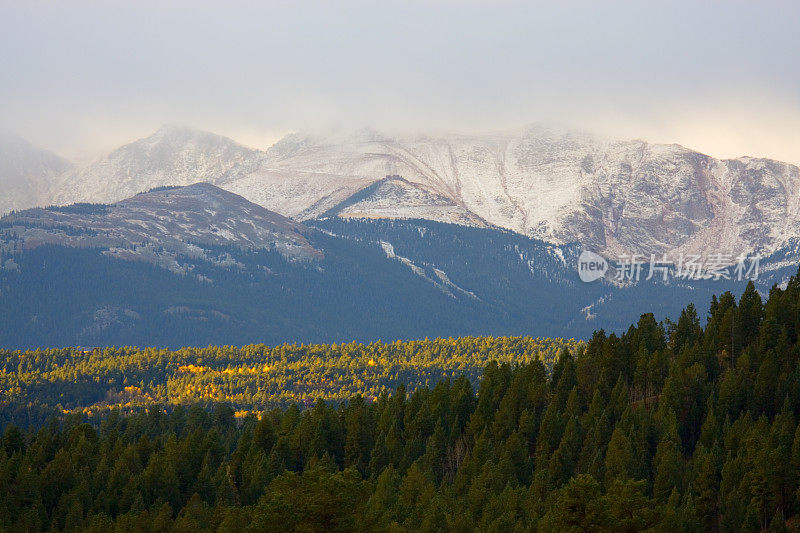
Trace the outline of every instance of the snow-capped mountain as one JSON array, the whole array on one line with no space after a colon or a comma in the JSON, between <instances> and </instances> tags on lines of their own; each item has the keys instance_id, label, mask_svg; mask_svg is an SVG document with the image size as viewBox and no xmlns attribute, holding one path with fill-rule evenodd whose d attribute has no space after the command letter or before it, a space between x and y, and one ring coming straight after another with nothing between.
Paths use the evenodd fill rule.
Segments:
<instances>
[{"instance_id":1,"label":"snow-capped mountain","mask_svg":"<svg viewBox=\"0 0 800 533\"><path fill-rule=\"evenodd\" d=\"M176 127L164 126L151 136L123 146L85 166L78 167L61 175L53 183L50 198L52 204L64 205L76 202L115 202L159 186L184 186L199 182L215 183L232 168L258 153L227 138L211 133Z\"/></svg>"},{"instance_id":2,"label":"snow-capped mountain","mask_svg":"<svg viewBox=\"0 0 800 533\"><path fill-rule=\"evenodd\" d=\"M19 137L0 136L0 216L10 211L28 208L48 202L50 184L54 178L69 169L71 164L52 153L34 146Z\"/></svg>"},{"instance_id":3,"label":"snow-capped mountain","mask_svg":"<svg viewBox=\"0 0 800 533\"><path fill-rule=\"evenodd\" d=\"M413 217L467 224L477 220L556 243L579 242L611 255L716 252L736 254L748 252L772 252L793 236L800 236L800 170L796 166L765 159L746 158L719 160L679 146L605 140L583 133L535 127L524 131L481 136L415 137L392 138L368 131L330 137L289 136L269 150L260 165L290 181L296 176L317 176L319 200L292 203L291 215L303 219L327 214L370 217ZM359 179L378 181L391 174L403 178L402 194L394 187L382 187L330 207L326 189ZM258 182L233 179L221 185L277 211L297 197L257 197Z\"/></svg>"},{"instance_id":4,"label":"snow-capped mountain","mask_svg":"<svg viewBox=\"0 0 800 533\"><path fill-rule=\"evenodd\" d=\"M183 187L166 187L139 194L114 204L75 204L70 206L28 209L0 218L0 252L14 253L47 245L81 248L102 249L106 255L122 259L154 263L173 271L185 273L190 262L199 260L216 261L214 247L232 247L244 250L275 250L291 262L318 259L323 255L311 246L304 235L308 230L303 225L251 203L239 196L207 183L200 183Z\"/></svg>"},{"instance_id":5,"label":"snow-capped mountain","mask_svg":"<svg viewBox=\"0 0 800 533\"><path fill-rule=\"evenodd\" d=\"M113 202L160 185L185 185L201 181L210 182L273 211L301 221L334 215L353 218L416 218L478 226L496 226L554 243L578 242L612 257L633 253L648 255L704 253L772 253L800 233L800 171L797 166L766 159L746 158L719 160L680 146L603 139L585 133L538 127L487 135L387 136L371 130L323 135L290 134L265 152L252 150L218 135L178 128L163 128L152 136L123 147L85 167L70 169L55 179L47 203L62 205L74 202ZM26 205L7 200L12 209Z\"/></svg>"},{"instance_id":6,"label":"snow-capped mountain","mask_svg":"<svg viewBox=\"0 0 800 533\"><path fill-rule=\"evenodd\" d=\"M485 221L451 199L423 185L412 183L399 176L389 176L377 181L359 191L320 215L321 217L338 216L345 218L384 218L427 219L480 227L488 226Z\"/></svg>"}]
</instances>

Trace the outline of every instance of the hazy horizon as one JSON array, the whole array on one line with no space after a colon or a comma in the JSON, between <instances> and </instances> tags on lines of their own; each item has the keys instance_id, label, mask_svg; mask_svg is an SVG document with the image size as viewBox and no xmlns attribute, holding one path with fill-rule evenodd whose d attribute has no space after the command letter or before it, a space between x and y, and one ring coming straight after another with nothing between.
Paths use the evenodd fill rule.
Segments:
<instances>
[{"instance_id":1,"label":"hazy horizon","mask_svg":"<svg viewBox=\"0 0 800 533\"><path fill-rule=\"evenodd\" d=\"M265 149L291 131L372 128L382 131L471 134L508 130L543 121L619 139L679 144L719 158L768 157L800 165L800 71L798 65L800 4L732 2L616 3L600 5L588 2L561 4L474 1L400 2L347 2L333 4L320 2L217 5L203 2L70 4L0 2L0 128L70 159L94 156L155 132L162 124L175 124L219 133L251 147Z\"/></svg>"}]
</instances>

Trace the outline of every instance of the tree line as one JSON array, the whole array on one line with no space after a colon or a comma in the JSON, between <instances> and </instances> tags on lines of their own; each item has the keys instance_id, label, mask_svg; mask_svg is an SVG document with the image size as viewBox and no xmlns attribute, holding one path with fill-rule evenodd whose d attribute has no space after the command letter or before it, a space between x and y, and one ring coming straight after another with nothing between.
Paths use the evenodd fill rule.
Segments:
<instances>
[{"instance_id":1,"label":"tree line","mask_svg":"<svg viewBox=\"0 0 800 533\"><path fill-rule=\"evenodd\" d=\"M648 313L622 335L597 331L585 345L563 346L550 371L539 357L523 363L488 362L476 386L465 376L411 389L400 385L370 401L358 394L343 402L318 401L305 410L294 404L236 418L233 406L219 403L209 408L180 403L122 414L115 408L90 424L82 413L73 413L25 431L12 423L5 427L0 456L0 492L9 496L0 503L0 529L26 530L163 531L406 531L464 530L511 531L787 531L800 524L800 345L800 275L783 287L774 286L765 302L750 283L738 301L730 292L713 299L704 326L692 305L683 310L676 322L659 323Z\"/></svg>"},{"instance_id":2,"label":"tree line","mask_svg":"<svg viewBox=\"0 0 800 533\"><path fill-rule=\"evenodd\" d=\"M573 340L523 337L465 337L415 341L327 344L287 344L271 347L265 345L189 347L176 350L128 347L43 349L20 351L0 350L0 424L12 422L19 426L40 425L51 415L75 412L97 417L116 407L124 414L156 404L165 407L181 404L222 402L234 407L239 417L273 407L310 406L317 400L342 402L359 393L368 401L374 401L384 389L391 391L402 384L410 391L422 386L433 386L441 379L465 376L475 384L488 361L523 363L539 358L550 369L563 348L574 351L584 343Z\"/></svg>"}]
</instances>

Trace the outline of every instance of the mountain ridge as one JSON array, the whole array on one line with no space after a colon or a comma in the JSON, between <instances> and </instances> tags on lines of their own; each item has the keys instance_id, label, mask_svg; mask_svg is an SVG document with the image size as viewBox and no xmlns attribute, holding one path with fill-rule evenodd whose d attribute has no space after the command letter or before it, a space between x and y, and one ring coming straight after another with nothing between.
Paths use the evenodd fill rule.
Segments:
<instances>
[{"instance_id":1,"label":"mountain ridge","mask_svg":"<svg viewBox=\"0 0 800 533\"><path fill-rule=\"evenodd\" d=\"M492 225L555 243L578 242L615 259L627 254L676 256L718 250L731 254L756 253L770 254L800 234L800 171L797 166L763 158L717 159L678 145L604 139L584 132L538 126L483 135L390 136L371 129L327 135L289 134L265 151L250 149L225 137L184 128L164 127L150 137L128 144L87 166L65 171L51 188L48 203L113 202L159 185L186 185L200 181L208 181L279 214L302 221L327 216L393 218L418 218L469 225Z\"/></svg>"},{"instance_id":2,"label":"mountain ridge","mask_svg":"<svg viewBox=\"0 0 800 533\"><path fill-rule=\"evenodd\" d=\"M66 204L83 201L108 203L122 200L130 196L159 186L170 185L184 186L203 181L215 183L226 171L257 152L226 137L212 133L178 126L163 126L152 135L122 146L88 164L61 175L51 188L51 203Z\"/></svg>"},{"instance_id":3,"label":"mountain ridge","mask_svg":"<svg viewBox=\"0 0 800 533\"><path fill-rule=\"evenodd\" d=\"M674 276L665 282L644 272L638 282L620 283L607 277L594 283L581 283L577 270L582 244L557 245L496 227L478 227L416 219L330 217L301 223L269 211L217 186L202 183L181 187L162 187L113 204L78 204L29 209L0 218L0 347L161 344L175 347L193 343L240 344L254 342L329 342L485 334L489 335L526 334L585 338L599 327L616 332L646 309L658 309L657 317L670 316L689 301L706 308L711 295L729 288L740 292L748 280L728 279L687 281ZM796 244L773 254L763 262L756 287L764 294L796 272L798 248Z\"/></svg>"},{"instance_id":4,"label":"mountain ridge","mask_svg":"<svg viewBox=\"0 0 800 533\"><path fill-rule=\"evenodd\" d=\"M0 243L11 252L18 250L30 250L47 244L79 248L104 248L107 255L159 264L174 272L186 273L191 270L191 262L184 259L212 260L214 247L231 246L243 249L275 250L289 260L296 261L313 260L321 257L321 253L310 245L305 235L310 231L301 224L247 201L239 196L207 183L199 183L181 187L163 187L139 194L112 204L78 204L28 209L0 218L0 229L4 233Z\"/></svg>"}]
</instances>

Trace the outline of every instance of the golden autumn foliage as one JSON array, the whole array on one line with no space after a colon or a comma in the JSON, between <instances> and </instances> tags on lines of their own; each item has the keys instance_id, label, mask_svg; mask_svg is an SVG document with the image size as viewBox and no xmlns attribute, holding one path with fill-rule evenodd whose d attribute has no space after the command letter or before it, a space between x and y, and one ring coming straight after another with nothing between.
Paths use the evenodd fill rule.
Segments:
<instances>
[{"instance_id":1,"label":"golden autumn foliage","mask_svg":"<svg viewBox=\"0 0 800 533\"><path fill-rule=\"evenodd\" d=\"M88 412L117 407L127 411L151 404L181 404L202 401L230 403L240 410L249 411L294 403L309 404L318 399L340 401L358 393L371 398L402 383L413 389L463 375L476 383L485 364L492 360L520 365L540 358L548 368L564 348L574 353L583 343L572 340L524 337L465 337L415 341L299 345L185 348L174 350L126 347L97 350L87 353L74 349L15 351L0 350L0 401L17 404L32 404L47 409Z\"/></svg>"}]
</instances>

